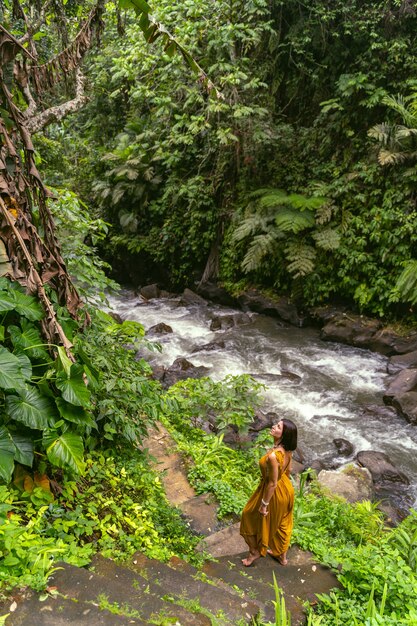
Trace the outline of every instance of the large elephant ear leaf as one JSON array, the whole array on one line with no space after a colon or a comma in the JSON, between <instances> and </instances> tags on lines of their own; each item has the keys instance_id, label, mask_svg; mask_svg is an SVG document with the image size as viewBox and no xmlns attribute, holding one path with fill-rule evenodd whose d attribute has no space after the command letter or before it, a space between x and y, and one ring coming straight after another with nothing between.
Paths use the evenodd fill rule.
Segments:
<instances>
[{"instance_id":1,"label":"large elephant ear leaf","mask_svg":"<svg viewBox=\"0 0 417 626\"><path fill-rule=\"evenodd\" d=\"M6 397L6 413L14 420L21 423L30 428L40 430L46 430L53 421L56 415L56 411L49 399L42 395L34 388L27 387L18 391L19 396L13 395Z\"/></svg>"},{"instance_id":2,"label":"large elephant ear leaf","mask_svg":"<svg viewBox=\"0 0 417 626\"><path fill-rule=\"evenodd\" d=\"M44 342L38 329L30 322L22 318L22 329L18 328L17 326L11 325L7 328L9 333L15 350L25 350L28 356L37 359L42 359L46 361L50 361L50 358L47 352L43 346Z\"/></svg>"},{"instance_id":3,"label":"large elephant ear leaf","mask_svg":"<svg viewBox=\"0 0 417 626\"><path fill-rule=\"evenodd\" d=\"M89 414L84 408L80 406L76 406L65 401L63 398L57 397L55 400L57 407L62 418L73 423L80 424L87 427L96 427L96 424Z\"/></svg>"},{"instance_id":4,"label":"large elephant ear leaf","mask_svg":"<svg viewBox=\"0 0 417 626\"><path fill-rule=\"evenodd\" d=\"M89 405L90 397L90 392L88 389L84 380L84 370L82 366L78 364L73 364L70 369L70 377L64 371L57 375L56 385L61 392L64 399L71 404L78 406L83 406L85 407Z\"/></svg>"},{"instance_id":5,"label":"large elephant ear leaf","mask_svg":"<svg viewBox=\"0 0 417 626\"><path fill-rule=\"evenodd\" d=\"M15 446L15 460L22 465L32 467L33 463L34 454L33 445L33 441L31 438L15 433L11 435L13 442Z\"/></svg>"},{"instance_id":6,"label":"large elephant ear leaf","mask_svg":"<svg viewBox=\"0 0 417 626\"><path fill-rule=\"evenodd\" d=\"M31 321L37 321L43 318L44 314L43 310L39 302L33 297L29 295L23 293L17 290L12 291L15 302L15 309L18 313L26 318Z\"/></svg>"},{"instance_id":7,"label":"large elephant ear leaf","mask_svg":"<svg viewBox=\"0 0 417 626\"><path fill-rule=\"evenodd\" d=\"M6 483L9 483L11 479L14 467L15 446L11 438L9 431L2 425L0 428L0 479Z\"/></svg>"},{"instance_id":8,"label":"large elephant ear leaf","mask_svg":"<svg viewBox=\"0 0 417 626\"><path fill-rule=\"evenodd\" d=\"M0 388L7 389L17 389L25 384L24 380L25 376L22 372L22 365L18 357L13 354L3 346L0 346Z\"/></svg>"},{"instance_id":9,"label":"large elephant ear leaf","mask_svg":"<svg viewBox=\"0 0 417 626\"><path fill-rule=\"evenodd\" d=\"M85 466L83 459L84 449L81 436L75 434L70 432L67 432L58 436L56 431L50 430L44 433L43 441L49 461L58 467L65 469L69 469L78 474L84 472Z\"/></svg>"}]
</instances>

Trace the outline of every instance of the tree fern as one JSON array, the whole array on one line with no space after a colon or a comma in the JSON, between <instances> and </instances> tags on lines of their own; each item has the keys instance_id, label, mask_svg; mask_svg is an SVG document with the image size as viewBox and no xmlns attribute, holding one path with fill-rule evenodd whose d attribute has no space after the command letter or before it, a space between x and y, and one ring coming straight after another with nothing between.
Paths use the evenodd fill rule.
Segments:
<instances>
[{"instance_id":1,"label":"tree fern","mask_svg":"<svg viewBox=\"0 0 417 626\"><path fill-rule=\"evenodd\" d=\"M260 230L264 232L266 229L268 222L261 216L257 214L253 214L243 220L239 225L234 232L232 236L232 242L236 243L237 242L241 241L251 235Z\"/></svg>"},{"instance_id":2,"label":"tree fern","mask_svg":"<svg viewBox=\"0 0 417 626\"><path fill-rule=\"evenodd\" d=\"M291 232L296 234L308 228L312 228L315 223L314 217L311 212L306 211L302 213L296 209L290 207L286 207L279 210L275 218L275 224L282 232Z\"/></svg>"},{"instance_id":3,"label":"tree fern","mask_svg":"<svg viewBox=\"0 0 417 626\"><path fill-rule=\"evenodd\" d=\"M335 250L339 247L340 243L340 233L336 230L332 228L329 228L313 233L312 236L316 243L317 247L328 251Z\"/></svg>"},{"instance_id":4,"label":"tree fern","mask_svg":"<svg viewBox=\"0 0 417 626\"><path fill-rule=\"evenodd\" d=\"M242 262L242 269L247 273L260 268L265 257L273 257L277 250L277 241L284 236L278 230L272 230L267 233L261 234L254 237L248 249Z\"/></svg>"},{"instance_id":5,"label":"tree fern","mask_svg":"<svg viewBox=\"0 0 417 626\"><path fill-rule=\"evenodd\" d=\"M316 252L312 246L299 242L294 242L287 245L285 249L285 254L288 261L289 261L288 270L293 276L293 278L297 278L305 276L311 273L314 268L314 261L316 256Z\"/></svg>"}]
</instances>

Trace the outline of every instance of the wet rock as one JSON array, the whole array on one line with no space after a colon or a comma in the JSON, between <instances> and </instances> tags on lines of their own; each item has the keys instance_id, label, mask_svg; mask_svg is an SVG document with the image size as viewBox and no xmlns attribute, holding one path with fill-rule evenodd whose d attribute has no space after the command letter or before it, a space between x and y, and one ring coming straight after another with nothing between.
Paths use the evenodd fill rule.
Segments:
<instances>
[{"instance_id":1,"label":"wet rock","mask_svg":"<svg viewBox=\"0 0 417 626\"><path fill-rule=\"evenodd\" d=\"M226 306L238 306L238 300L232 296L222 287L214 283L207 282L199 285L197 289L198 294L211 302L222 304Z\"/></svg>"},{"instance_id":2,"label":"wet rock","mask_svg":"<svg viewBox=\"0 0 417 626\"><path fill-rule=\"evenodd\" d=\"M210 342L202 346L198 346L191 351L194 353L202 351L212 351L216 350L223 349L226 347L226 342L223 340L217 340Z\"/></svg>"},{"instance_id":3,"label":"wet rock","mask_svg":"<svg viewBox=\"0 0 417 626\"><path fill-rule=\"evenodd\" d=\"M251 289L239 295L238 300L243 309L265 314L271 316L276 317L298 327L304 327L307 321L305 316L299 314L297 307L286 297L272 298L265 296L255 289Z\"/></svg>"},{"instance_id":4,"label":"wet rock","mask_svg":"<svg viewBox=\"0 0 417 626\"><path fill-rule=\"evenodd\" d=\"M117 313L112 311L113 312L109 312L109 314L118 324L122 324L123 322L123 320L120 314Z\"/></svg>"},{"instance_id":5,"label":"wet rock","mask_svg":"<svg viewBox=\"0 0 417 626\"><path fill-rule=\"evenodd\" d=\"M184 380L190 378L198 379L208 375L210 368L202 366L196 366L183 357L181 357L176 359L172 365L166 369L163 378L161 382L164 388L168 388L180 380Z\"/></svg>"},{"instance_id":6,"label":"wet rock","mask_svg":"<svg viewBox=\"0 0 417 626\"><path fill-rule=\"evenodd\" d=\"M240 325L247 324L251 322L250 316L245 313L235 313L227 315L217 315L213 317L210 326L210 330L214 331L221 330L226 330L234 327Z\"/></svg>"},{"instance_id":7,"label":"wet rock","mask_svg":"<svg viewBox=\"0 0 417 626\"><path fill-rule=\"evenodd\" d=\"M173 328L168 325L164 323L159 323L147 329L146 335L148 335L169 334L173 332Z\"/></svg>"},{"instance_id":8,"label":"wet rock","mask_svg":"<svg viewBox=\"0 0 417 626\"><path fill-rule=\"evenodd\" d=\"M388 362L387 366L387 370L389 374L395 374L404 369L417 367L417 349L415 351L403 354L397 355L392 356Z\"/></svg>"},{"instance_id":9,"label":"wet rock","mask_svg":"<svg viewBox=\"0 0 417 626\"><path fill-rule=\"evenodd\" d=\"M291 462L291 474L298 476L300 474L305 470L305 465L293 459Z\"/></svg>"},{"instance_id":10,"label":"wet rock","mask_svg":"<svg viewBox=\"0 0 417 626\"><path fill-rule=\"evenodd\" d=\"M354 447L352 443L345 439L341 438L339 438L332 440L335 445L339 455L342 456L350 456L352 455L354 451Z\"/></svg>"},{"instance_id":11,"label":"wet rock","mask_svg":"<svg viewBox=\"0 0 417 626\"><path fill-rule=\"evenodd\" d=\"M367 468L371 473L374 484L387 482L392 483L399 483L403 485L408 485L409 481L408 477L394 466L389 457L384 453L377 451L360 451L356 457L357 460L360 465Z\"/></svg>"},{"instance_id":12,"label":"wet rock","mask_svg":"<svg viewBox=\"0 0 417 626\"><path fill-rule=\"evenodd\" d=\"M139 292L141 296L147 300L154 299L160 297L160 290L157 284L156 283L154 284L149 285L142 287L141 287Z\"/></svg>"},{"instance_id":13,"label":"wet rock","mask_svg":"<svg viewBox=\"0 0 417 626\"><path fill-rule=\"evenodd\" d=\"M202 297L188 288L186 288L180 298L180 301L183 306L196 305L200 305L207 306L208 302Z\"/></svg>"},{"instance_id":14,"label":"wet rock","mask_svg":"<svg viewBox=\"0 0 417 626\"><path fill-rule=\"evenodd\" d=\"M406 369L401 371L390 383L384 394L384 402L386 397L394 397L401 394L417 389L417 369L413 369Z\"/></svg>"},{"instance_id":15,"label":"wet rock","mask_svg":"<svg viewBox=\"0 0 417 626\"><path fill-rule=\"evenodd\" d=\"M152 378L161 382L162 382L163 379L165 374L165 367L161 366L153 366L152 369Z\"/></svg>"},{"instance_id":16,"label":"wet rock","mask_svg":"<svg viewBox=\"0 0 417 626\"><path fill-rule=\"evenodd\" d=\"M380 321L356 315L343 313L335 316L328 321L323 327L321 331L321 338L326 341L334 341L358 347L367 348L371 340L374 336L377 330L381 328L381 323Z\"/></svg>"},{"instance_id":17,"label":"wet rock","mask_svg":"<svg viewBox=\"0 0 417 626\"><path fill-rule=\"evenodd\" d=\"M293 383L298 384L302 382L302 377L295 373L288 370L282 370L280 374L271 373L251 374L254 379L259 380L263 382L283 382L287 381Z\"/></svg>"},{"instance_id":18,"label":"wet rock","mask_svg":"<svg viewBox=\"0 0 417 626\"><path fill-rule=\"evenodd\" d=\"M375 405L374 404L363 407L362 414L364 418L368 417L370 418L387 419L391 419L396 418L398 414L395 408L389 406L383 405Z\"/></svg>"},{"instance_id":19,"label":"wet rock","mask_svg":"<svg viewBox=\"0 0 417 626\"><path fill-rule=\"evenodd\" d=\"M318 480L321 486L332 495L337 495L344 498L351 503L372 499L373 493L373 486L371 473L365 468L360 468L350 465L338 471L333 471L323 470L318 473Z\"/></svg>"},{"instance_id":20,"label":"wet rock","mask_svg":"<svg viewBox=\"0 0 417 626\"><path fill-rule=\"evenodd\" d=\"M264 429L271 428L273 424L279 421L278 415L274 412L263 413L262 411L258 411L255 415L254 419L249 426L249 431L257 433Z\"/></svg>"},{"instance_id":21,"label":"wet rock","mask_svg":"<svg viewBox=\"0 0 417 626\"><path fill-rule=\"evenodd\" d=\"M389 399L389 402L406 420L412 424L417 425L417 391L411 391L403 394L396 395L395 397Z\"/></svg>"}]
</instances>

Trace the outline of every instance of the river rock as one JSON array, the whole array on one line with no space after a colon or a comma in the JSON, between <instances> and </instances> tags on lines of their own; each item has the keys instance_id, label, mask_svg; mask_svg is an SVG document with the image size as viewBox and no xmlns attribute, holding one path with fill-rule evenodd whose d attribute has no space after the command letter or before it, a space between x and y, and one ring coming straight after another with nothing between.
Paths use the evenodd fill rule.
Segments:
<instances>
[{"instance_id":1,"label":"river rock","mask_svg":"<svg viewBox=\"0 0 417 626\"><path fill-rule=\"evenodd\" d=\"M217 315L213 317L210 325L210 330L214 331L221 330L226 330L234 327L240 325L247 324L251 322L250 316L245 313L232 313L234 314L221 315Z\"/></svg>"},{"instance_id":2,"label":"river rock","mask_svg":"<svg viewBox=\"0 0 417 626\"><path fill-rule=\"evenodd\" d=\"M157 284L156 283L154 284L149 285L142 287L141 287L139 292L141 296L147 300L158 298L160 295L160 290Z\"/></svg>"},{"instance_id":3,"label":"river rock","mask_svg":"<svg viewBox=\"0 0 417 626\"><path fill-rule=\"evenodd\" d=\"M373 482L377 484L386 482L395 483L399 483L403 485L408 485L409 481L408 477L394 466L389 457L384 453L377 451L361 451L357 454L356 458L359 464L369 470L372 476Z\"/></svg>"},{"instance_id":4,"label":"river rock","mask_svg":"<svg viewBox=\"0 0 417 626\"><path fill-rule=\"evenodd\" d=\"M279 421L278 415L274 412L264 413L260 410L256 412L254 419L249 426L249 431L257 433L264 429L271 428L273 424Z\"/></svg>"},{"instance_id":5,"label":"river rock","mask_svg":"<svg viewBox=\"0 0 417 626\"><path fill-rule=\"evenodd\" d=\"M121 315L115 312L112 311L108 313L118 324L122 324L123 323L123 319L122 319Z\"/></svg>"},{"instance_id":6,"label":"river rock","mask_svg":"<svg viewBox=\"0 0 417 626\"><path fill-rule=\"evenodd\" d=\"M223 349L226 347L226 342L223 340L217 340L210 342L201 346L198 346L191 351L194 353L202 351L212 351L216 350Z\"/></svg>"},{"instance_id":7,"label":"river rock","mask_svg":"<svg viewBox=\"0 0 417 626\"><path fill-rule=\"evenodd\" d=\"M336 315L327 322L321 330L321 339L328 341L332 341L339 342L358 347L367 348L376 331L382 327L381 323L377 320L372 319L357 315L343 313Z\"/></svg>"},{"instance_id":8,"label":"river rock","mask_svg":"<svg viewBox=\"0 0 417 626\"><path fill-rule=\"evenodd\" d=\"M350 465L341 470L335 471L322 470L318 474L318 481L321 486L332 495L337 495L352 503L367 500L371 500L373 495L373 486L371 473L365 468L360 468Z\"/></svg>"},{"instance_id":9,"label":"river rock","mask_svg":"<svg viewBox=\"0 0 417 626\"><path fill-rule=\"evenodd\" d=\"M306 317L299 314L296 306L286 297L272 298L263 295L255 289L251 289L238 296L238 300L243 309L265 314L271 316L276 317L298 327L302 327L306 325Z\"/></svg>"},{"instance_id":10,"label":"river rock","mask_svg":"<svg viewBox=\"0 0 417 626\"><path fill-rule=\"evenodd\" d=\"M413 368L417 367L417 350L411 352L403 354L395 355L390 358L387 365L387 370L389 374L395 374L404 369L409 368Z\"/></svg>"},{"instance_id":11,"label":"river rock","mask_svg":"<svg viewBox=\"0 0 417 626\"><path fill-rule=\"evenodd\" d=\"M186 288L181 296L180 301L183 306L198 305L207 306L208 302L202 297L188 288Z\"/></svg>"},{"instance_id":12,"label":"river rock","mask_svg":"<svg viewBox=\"0 0 417 626\"><path fill-rule=\"evenodd\" d=\"M412 424L417 425L417 391L411 391L403 394L399 394L392 398L390 398L390 403L406 420Z\"/></svg>"},{"instance_id":13,"label":"river rock","mask_svg":"<svg viewBox=\"0 0 417 626\"><path fill-rule=\"evenodd\" d=\"M181 357L176 359L170 367L166 369L161 382L164 388L168 388L180 380L184 380L190 378L198 379L208 375L210 368L202 366L196 366L183 357Z\"/></svg>"},{"instance_id":14,"label":"river rock","mask_svg":"<svg viewBox=\"0 0 417 626\"><path fill-rule=\"evenodd\" d=\"M412 369L406 369L399 372L391 382L385 392L384 397L384 402L386 398L391 398L407 392L415 390L417 387L417 367Z\"/></svg>"},{"instance_id":15,"label":"river rock","mask_svg":"<svg viewBox=\"0 0 417 626\"><path fill-rule=\"evenodd\" d=\"M147 330L146 335L148 335L169 334L173 332L173 328L168 325L162 322L155 325L151 327Z\"/></svg>"},{"instance_id":16,"label":"river rock","mask_svg":"<svg viewBox=\"0 0 417 626\"><path fill-rule=\"evenodd\" d=\"M280 382L287 381L293 383L298 384L302 382L302 377L295 373L288 370L282 370L280 374L271 373L251 374L254 379L269 382Z\"/></svg>"},{"instance_id":17,"label":"river rock","mask_svg":"<svg viewBox=\"0 0 417 626\"><path fill-rule=\"evenodd\" d=\"M380 405L373 404L364 406L362 410L362 417L367 418L390 419L396 418L398 414L396 410L392 406Z\"/></svg>"},{"instance_id":18,"label":"river rock","mask_svg":"<svg viewBox=\"0 0 417 626\"><path fill-rule=\"evenodd\" d=\"M339 438L332 440L335 445L339 455L342 456L350 456L352 455L354 451L354 447L352 443L345 439L341 438Z\"/></svg>"},{"instance_id":19,"label":"river rock","mask_svg":"<svg viewBox=\"0 0 417 626\"><path fill-rule=\"evenodd\" d=\"M207 282L198 285L197 291L202 297L212 302L225 305L233 307L238 305L237 299L232 296L222 287L214 283Z\"/></svg>"}]
</instances>

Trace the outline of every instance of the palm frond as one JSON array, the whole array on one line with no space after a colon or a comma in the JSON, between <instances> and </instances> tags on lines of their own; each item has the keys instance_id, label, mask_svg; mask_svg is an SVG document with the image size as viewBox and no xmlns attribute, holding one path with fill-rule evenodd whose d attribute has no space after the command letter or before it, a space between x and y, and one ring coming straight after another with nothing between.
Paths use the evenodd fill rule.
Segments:
<instances>
[{"instance_id":1,"label":"palm frond","mask_svg":"<svg viewBox=\"0 0 417 626\"><path fill-rule=\"evenodd\" d=\"M407 105L407 99L401 95L393 96L388 95L383 97L382 102L392 110L398 113L406 125L413 126L417 125L417 121L416 116L412 113Z\"/></svg>"},{"instance_id":2,"label":"palm frond","mask_svg":"<svg viewBox=\"0 0 417 626\"><path fill-rule=\"evenodd\" d=\"M391 151L386 149L380 149L378 156L378 161L381 166L395 165L403 163L409 158L409 154L406 152Z\"/></svg>"}]
</instances>

